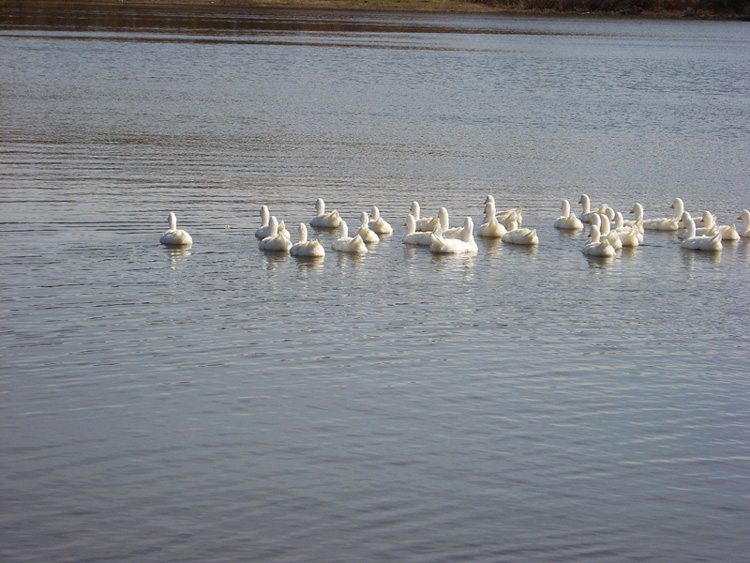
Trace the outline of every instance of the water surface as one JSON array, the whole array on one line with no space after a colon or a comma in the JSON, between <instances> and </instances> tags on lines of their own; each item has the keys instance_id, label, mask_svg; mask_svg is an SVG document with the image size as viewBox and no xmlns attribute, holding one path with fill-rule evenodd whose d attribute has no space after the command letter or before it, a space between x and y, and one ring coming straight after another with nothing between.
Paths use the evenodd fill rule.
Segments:
<instances>
[{"instance_id":1,"label":"water surface","mask_svg":"<svg viewBox=\"0 0 750 563\"><path fill-rule=\"evenodd\" d=\"M163 561L535 560L742 560L749 551L750 400L748 336L750 245L734 242L714 256L682 250L673 234L648 233L645 245L606 262L582 256L585 233L568 235L551 228L563 197L575 203L583 192L626 213L639 200L650 217L668 214L672 198L680 195L694 214L708 208L725 224L749 206L750 47L744 23L314 12L214 13L209 17L170 11L28 15L6 9L0 19L0 184L2 232L0 468L3 481L0 554L4 561L158 560ZM468 213L479 223L485 194L493 194L501 207L523 205L525 226L537 228L541 244L534 251L481 240L475 257L437 257L402 244L403 221L413 199L430 215L446 205L455 225ZM253 235L262 203L291 228L312 217L317 196L355 225L360 212L376 204L397 231L359 259L330 251L334 233L312 231L329 250L323 261L262 254ZM170 251L157 243L171 210L196 241L190 250Z\"/></svg>"}]
</instances>

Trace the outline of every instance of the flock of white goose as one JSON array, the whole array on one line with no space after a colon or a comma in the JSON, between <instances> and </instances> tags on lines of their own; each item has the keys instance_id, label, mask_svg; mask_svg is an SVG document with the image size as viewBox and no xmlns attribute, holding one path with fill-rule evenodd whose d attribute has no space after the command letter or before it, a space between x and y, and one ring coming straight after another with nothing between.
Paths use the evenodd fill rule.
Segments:
<instances>
[{"instance_id":1,"label":"flock of white goose","mask_svg":"<svg viewBox=\"0 0 750 563\"><path fill-rule=\"evenodd\" d=\"M670 208L674 210L674 216L651 219L645 219L643 206L636 202L630 212L635 217L627 222L622 214L606 204L592 210L590 198L583 193L578 203L582 205L580 217L572 212L569 201L565 199L561 205L562 215L554 221L554 227L563 230L581 230L589 225L589 234L581 252L590 256L614 257L618 249L642 245L645 230L676 232L682 247L693 250L714 251L722 250L722 241L735 241L743 237L750 238L750 211L744 209L738 219L744 223L739 232L735 225L719 225L712 213L706 210L698 220L686 211L682 199L676 197ZM437 254L464 254L477 252L478 247L474 238L474 225L471 217L466 217L460 227L450 228L448 210L442 206L435 217L423 217L418 202L413 201L404 225L408 229L401 239L405 244L429 247L430 252ZM338 237L330 247L337 252L364 254L368 252L367 245L393 233L393 228L380 214L378 207L373 206L371 215L364 211L360 215L360 224L355 235L350 238L348 226L337 210L326 212L324 199L318 199L315 204L316 214L309 222L311 226L321 229L338 229ZM294 243L283 222L270 215L267 205L262 205L260 212L262 225L255 231L261 250L288 253L295 256L320 257L325 256L325 249L317 239L309 240L306 224L300 222L298 230L298 242ZM484 205L485 220L478 229L477 237L494 238L510 244L535 245L539 243L536 230L522 227L522 209L517 207L497 212L493 195L487 195ZM169 213L169 229L161 236L160 243L169 246L191 246L192 238L185 230L177 229L175 213Z\"/></svg>"}]
</instances>

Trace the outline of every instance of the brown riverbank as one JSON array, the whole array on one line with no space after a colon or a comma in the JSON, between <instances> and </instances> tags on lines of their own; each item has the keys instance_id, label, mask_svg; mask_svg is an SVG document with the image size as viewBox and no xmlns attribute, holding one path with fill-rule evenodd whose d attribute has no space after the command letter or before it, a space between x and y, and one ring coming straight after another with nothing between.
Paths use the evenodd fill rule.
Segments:
<instances>
[{"instance_id":1,"label":"brown riverbank","mask_svg":"<svg viewBox=\"0 0 750 563\"><path fill-rule=\"evenodd\" d=\"M47 7L59 9L110 8L126 7L147 9L168 7L196 10L212 10L218 8L249 9L309 9L467 13L566 15L615 15L674 18L679 17L700 18L747 19L750 15L750 0L0 0L0 7L21 6L25 9L43 9Z\"/></svg>"}]
</instances>

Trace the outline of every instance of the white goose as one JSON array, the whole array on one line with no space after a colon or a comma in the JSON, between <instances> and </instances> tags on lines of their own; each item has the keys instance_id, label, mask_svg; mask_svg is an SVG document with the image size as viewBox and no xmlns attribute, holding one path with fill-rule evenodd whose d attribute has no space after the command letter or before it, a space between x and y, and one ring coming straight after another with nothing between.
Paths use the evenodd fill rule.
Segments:
<instances>
[{"instance_id":1,"label":"white goose","mask_svg":"<svg viewBox=\"0 0 750 563\"><path fill-rule=\"evenodd\" d=\"M585 255L601 257L615 257L615 250L607 239L601 241L600 230L595 224L592 224L591 231L588 236L591 240L584 245L582 251Z\"/></svg>"},{"instance_id":2,"label":"white goose","mask_svg":"<svg viewBox=\"0 0 750 563\"><path fill-rule=\"evenodd\" d=\"M677 196L673 201L672 206L671 204L670 209L673 209L675 217L679 220L681 219L684 212L686 211L684 203L682 199ZM696 217L692 217L692 214L690 214L694 221L699 221Z\"/></svg>"},{"instance_id":3,"label":"white goose","mask_svg":"<svg viewBox=\"0 0 750 563\"><path fill-rule=\"evenodd\" d=\"M262 223L260 228L257 229L255 233L256 238L262 239L270 235L270 226L269 222L270 214L267 206L263 205L260 210L260 214ZM278 233L285 237L287 240L291 240L291 236L285 225L283 220L278 225Z\"/></svg>"},{"instance_id":4,"label":"white goose","mask_svg":"<svg viewBox=\"0 0 750 563\"><path fill-rule=\"evenodd\" d=\"M642 227L646 230L669 231L677 231L679 226L679 218L660 218L648 220L644 220L644 211L643 206L639 203L635 203L630 213L634 213L636 217L635 221L642 221Z\"/></svg>"},{"instance_id":5,"label":"white goose","mask_svg":"<svg viewBox=\"0 0 750 563\"><path fill-rule=\"evenodd\" d=\"M325 208L325 201L321 198L317 198L315 206L317 215L310 222L310 226L321 228L334 228L338 227L341 220L341 218L338 211L336 210L326 213Z\"/></svg>"},{"instance_id":6,"label":"white goose","mask_svg":"<svg viewBox=\"0 0 750 563\"><path fill-rule=\"evenodd\" d=\"M515 221L511 221L507 228L507 232L501 237L501 240L506 243L521 245L537 245L539 241L535 230L519 227Z\"/></svg>"},{"instance_id":7,"label":"white goose","mask_svg":"<svg viewBox=\"0 0 750 563\"><path fill-rule=\"evenodd\" d=\"M379 235L389 235L393 233L393 230L390 224L381 217L379 209L377 206L373 206L369 226L372 231Z\"/></svg>"},{"instance_id":8,"label":"white goose","mask_svg":"<svg viewBox=\"0 0 750 563\"><path fill-rule=\"evenodd\" d=\"M718 232L712 236L708 235L699 236L695 234L696 227L692 218L689 214L684 212L681 221L687 225L688 233L688 237L682 241L681 246L686 249L708 251L719 251L722 249L721 234L722 233Z\"/></svg>"},{"instance_id":9,"label":"white goose","mask_svg":"<svg viewBox=\"0 0 750 563\"><path fill-rule=\"evenodd\" d=\"M597 214L590 222L592 226L596 226L600 232L600 237L604 240L608 241L615 250L621 249L623 245L618 233L612 231L608 217Z\"/></svg>"},{"instance_id":10,"label":"white goose","mask_svg":"<svg viewBox=\"0 0 750 563\"><path fill-rule=\"evenodd\" d=\"M689 237L689 231L688 233L687 223L683 220L681 215L679 222L679 229L677 235L680 240L683 240ZM704 227L698 227L697 224L696 219L691 217L696 225L695 231L694 235L702 236L708 234L708 229ZM714 218L710 216L710 212L706 211L701 219L697 220L703 223L713 225ZM708 213L708 216L704 215Z\"/></svg>"},{"instance_id":11,"label":"white goose","mask_svg":"<svg viewBox=\"0 0 750 563\"><path fill-rule=\"evenodd\" d=\"M431 238L432 232L416 232L416 222L413 215L409 214L404 224L407 228L407 233L402 237L402 241L406 244L412 245L427 246L431 246Z\"/></svg>"},{"instance_id":12,"label":"white goose","mask_svg":"<svg viewBox=\"0 0 750 563\"><path fill-rule=\"evenodd\" d=\"M321 244L317 239L311 240L307 240L307 228L304 223L300 223L298 229L299 241L292 246L290 250L291 255L302 257L321 257L325 255L324 247Z\"/></svg>"},{"instance_id":13,"label":"white goose","mask_svg":"<svg viewBox=\"0 0 750 563\"><path fill-rule=\"evenodd\" d=\"M741 213L737 220L743 221L743 226L741 232L741 236L746 238L750 238L750 210L744 209Z\"/></svg>"},{"instance_id":14,"label":"white goose","mask_svg":"<svg viewBox=\"0 0 750 563\"><path fill-rule=\"evenodd\" d=\"M478 248L473 236L473 222L470 217L466 217L463 225L461 238L457 239L444 237L439 234L440 230L438 228L438 233L431 233L431 239L430 252L434 254L457 254L476 253Z\"/></svg>"},{"instance_id":15,"label":"white goose","mask_svg":"<svg viewBox=\"0 0 750 563\"><path fill-rule=\"evenodd\" d=\"M374 231L369 228L369 214L363 211L360 215L360 225L359 229L357 233L362 239L366 243L372 243L379 242L380 238Z\"/></svg>"},{"instance_id":16,"label":"white goose","mask_svg":"<svg viewBox=\"0 0 750 563\"><path fill-rule=\"evenodd\" d=\"M629 226L625 226L623 217L620 212L616 212L614 220L615 224L614 232L619 236L623 247L638 247L643 241L638 225L636 224Z\"/></svg>"},{"instance_id":17,"label":"white goose","mask_svg":"<svg viewBox=\"0 0 750 563\"><path fill-rule=\"evenodd\" d=\"M736 241L740 239L740 235L737 231L736 225L720 225L716 224L716 220L714 215L708 211L704 211L700 222L704 224L705 232L706 235L713 235L720 231L723 241ZM696 228L697 234L700 234L697 227Z\"/></svg>"},{"instance_id":18,"label":"white goose","mask_svg":"<svg viewBox=\"0 0 750 563\"><path fill-rule=\"evenodd\" d=\"M511 221L515 221L519 228L522 224L522 207L517 207L515 208L511 208L501 211L495 211L495 215L500 223L507 229ZM485 201L485 206L487 203L491 203L496 210L496 203L493 195L487 195Z\"/></svg>"},{"instance_id":19,"label":"white goose","mask_svg":"<svg viewBox=\"0 0 750 563\"><path fill-rule=\"evenodd\" d=\"M269 226L270 215L268 207L266 205L262 205L260 209L261 225L255 232L256 239L262 239L266 237L270 234L270 224Z\"/></svg>"},{"instance_id":20,"label":"white goose","mask_svg":"<svg viewBox=\"0 0 750 563\"><path fill-rule=\"evenodd\" d=\"M444 238L450 238L461 239L463 232L463 226L451 228L449 225L449 217L447 209L444 207L440 207L438 214L438 218L441 231L441 235Z\"/></svg>"},{"instance_id":21,"label":"white goose","mask_svg":"<svg viewBox=\"0 0 750 563\"><path fill-rule=\"evenodd\" d=\"M185 231L176 227L176 215L172 212L170 212L168 217L169 229L160 236L160 243L167 246L187 246L192 245L192 237Z\"/></svg>"},{"instance_id":22,"label":"white goose","mask_svg":"<svg viewBox=\"0 0 750 563\"><path fill-rule=\"evenodd\" d=\"M584 193L581 196L578 203L582 205L582 211L580 216L580 220L584 223L588 223L590 221L594 214L598 214L596 210L591 210L591 206L590 199L588 195Z\"/></svg>"},{"instance_id":23,"label":"white goose","mask_svg":"<svg viewBox=\"0 0 750 563\"><path fill-rule=\"evenodd\" d=\"M562 215L555 220L554 227L560 230L580 230L584 228L582 223L571 210L569 201L566 199L562 201L560 208L562 211Z\"/></svg>"},{"instance_id":24,"label":"white goose","mask_svg":"<svg viewBox=\"0 0 750 563\"><path fill-rule=\"evenodd\" d=\"M292 246L291 242L279 232L279 226L278 221L275 216L271 216L269 224L270 228L270 234L259 242L259 248L263 250L277 252L288 252Z\"/></svg>"},{"instance_id":25,"label":"white goose","mask_svg":"<svg viewBox=\"0 0 750 563\"><path fill-rule=\"evenodd\" d=\"M417 201L413 201L410 208L410 214L414 217L417 231L428 232L433 231L440 221L439 217L421 217L421 211L419 203Z\"/></svg>"},{"instance_id":26,"label":"white goose","mask_svg":"<svg viewBox=\"0 0 750 563\"><path fill-rule=\"evenodd\" d=\"M332 247L333 249L341 252L350 253L364 254L368 252L367 246L359 235L357 235L353 238L348 236L348 226L344 220L340 220L338 227L339 238L333 242Z\"/></svg>"},{"instance_id":27,"label":"white goose","mask_svg":"<svg viewBox=\"0 0 750 563\"><path fill-rule=\"evenodd\" d=\"M643 226L645 230L666 231L673 232L678 231L680 218L679 215L671 218L667 217L654 218L654 219L643 220Z\"/></svg>"},{"instance_id":28,"label":"white goose","mask_svg":"<svg viewBox=\"0 0 750 563\"><path fill-rule=\"evenodd\" d=\"M501 223L498 220L495 214L495 205L494 200L486 202L484 213L486 217L485 221L480 227L478 231L478 236L485 238L501 238L507 231L506 227Z\"/></svg>"}]
</instances>

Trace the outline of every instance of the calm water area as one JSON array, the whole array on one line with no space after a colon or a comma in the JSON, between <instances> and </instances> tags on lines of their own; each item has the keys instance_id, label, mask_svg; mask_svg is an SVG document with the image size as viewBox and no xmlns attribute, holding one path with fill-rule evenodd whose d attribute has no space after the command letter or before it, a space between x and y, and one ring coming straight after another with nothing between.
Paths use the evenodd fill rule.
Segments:
<instances>
[{"instance_id":1,"label":"calm water area","mask_svg":"<svg viewBox=\"0 0 750 563\"><path fill-rule=\"evenodd\" d=\"M749 561L750 545L750 238L711 254L682 250L674 233L646 232L644 244L606 260L582 255L586 232L564 233L552 227L563 198L577 211L581 193L627 214L640 201L647 218L670 215L672 199L679 196L694 215L708 209L730 225L750 202L750 24L738 22L286 11L88 11L20 10L0 5L0 560L5 563L51 561ZM482 239L474 256L439 256L401 242L411 200L429 216L445 205L455 226L468 215L480 224L486 194L493 194L500 209L522 206L524 226L537 229L540 243L532 249ZM321 261L262 252L254 235L263 203L292 230L313 217L318 196L353 226L375 204L396 231L359 258L330 250L335 232L309 229L328 251ZM170 210L195 241L190 249L171 250L159 244Z\"/></svg>"}]
</instances>

